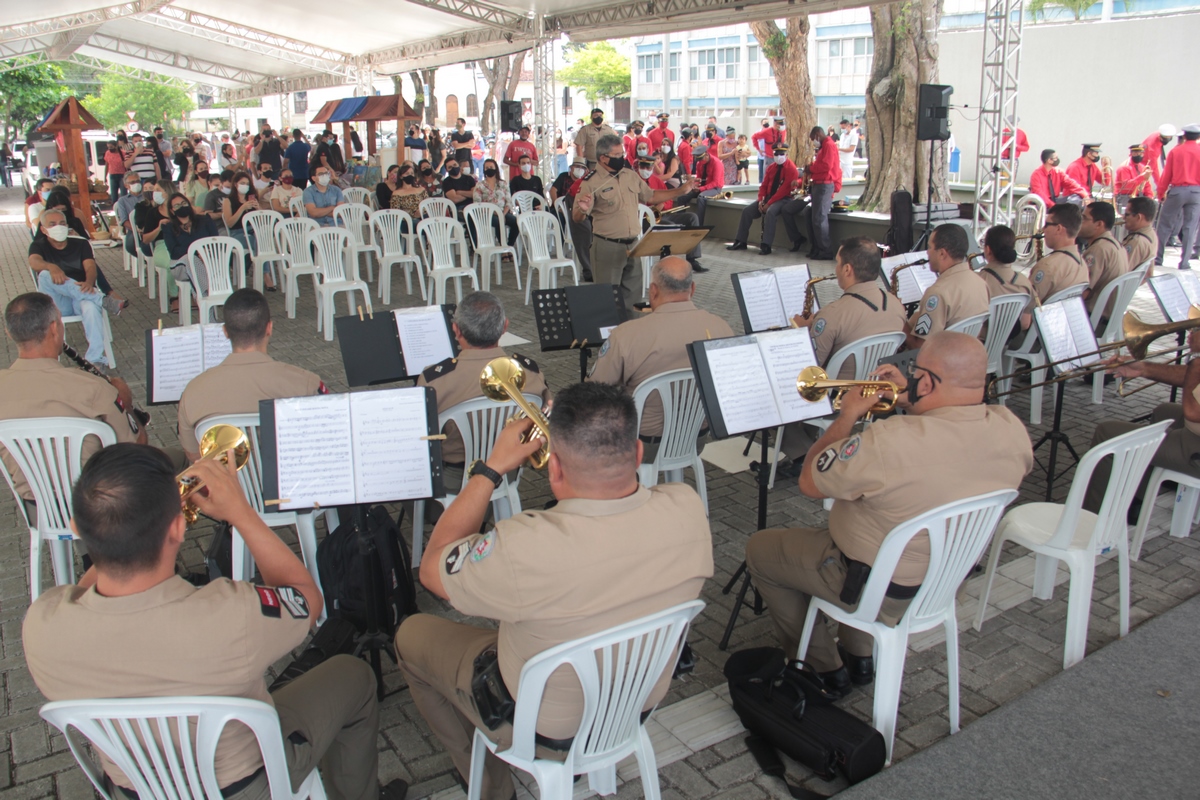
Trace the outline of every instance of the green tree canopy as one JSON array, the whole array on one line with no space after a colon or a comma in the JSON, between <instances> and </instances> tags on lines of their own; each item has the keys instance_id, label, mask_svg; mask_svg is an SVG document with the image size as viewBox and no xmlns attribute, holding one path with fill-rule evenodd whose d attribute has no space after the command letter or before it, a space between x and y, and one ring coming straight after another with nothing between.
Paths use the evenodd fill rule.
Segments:
<instances>
[{"instance_id":1,"label":"green tree canopy","mask_svg":"<svg viewBox=\"0 0 1200 800\"><path fill-rule=\"evenodd\" d=\"M163 85L141 81L121 75L107 74L102 77L101 88L98 96L88 96L81 102L110 132L124 127L129 120L128 111L135 112L134 120L146 131L156 126L170 128L194 108L194 103L181 82L176 86Z\"/></svg>"},{"instance_id":2,"label":"green tree canopy","mask_svg":"<svg viewBox=\"0 0 1200 800\"><path fill-rule=\"evenodd\" d=\"M66 93L61 68L54 64L34 64L0 73L0 138L10 141L24 137L31 126L38 122ZM0 62L0 66L7 68L14 66L17 62L11 60Z\"/></svg>"},{"instance_id":3,"label":"green tree canopy","mask_svg":"<svg viewBox=\"0 0 1200 800\"><path fill-rule=\"evenodd\" d=\"M556 72L557 80L582 90L590 103L595 104L599 99L616 97L628 93L631 89L631 74L630 59L606 41L593 42L566 54L570 64Z\"/></svg>"}]
</instances>

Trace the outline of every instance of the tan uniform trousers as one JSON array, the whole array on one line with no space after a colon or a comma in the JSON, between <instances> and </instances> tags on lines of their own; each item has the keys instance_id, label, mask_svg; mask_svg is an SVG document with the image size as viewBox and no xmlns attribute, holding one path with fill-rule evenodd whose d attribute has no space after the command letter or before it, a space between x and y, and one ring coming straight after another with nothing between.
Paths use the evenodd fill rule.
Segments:
<instances>
[{"instance_id":1,"label":"tan uniform trousers","mask_svg":"<svg viewBox=\"0 0 1200 800\"><path fill-rule=\"evenodd\" d=\"M795 528L762 530L752 534L747 546L746 560L754 585L762 595L787 658L794 658L797 652L811 597L817 597L849 610L855 608L844 604L838 599L847 574L841 552L826 529ZM815 625L805 659L820 673L835 670L843 666L835 641L822 617ZM842 625L838 637L848 653L857 656L871 656L873 643L870 634ZM885 597L878 620L894 626L911 601Z\"/></svg>"},{"instance_id":2,"label":"tan uniform trousers","mask_svg":"<svg viewBox=\"0 0 1200 800\"><path fill-rule=\"evenodd\" d=\"M1170 419L1174 421L1152 459L1146 473L1142 475L1135 497L1135 503L1143 500L1149 479L1149 471L1156 466L1194 476L1200 477L1200 437L1184 427L1182 404L1165 403L1158 406L1151 415L1151 424ZM1111 459L1105 459L1097 465L1089 482L1083 505L1089 511L1098 512L1105 496L1111 472ZM1144 427L1140 424L1110 419L1097 425L1091 443L1092 447L1117 436Z\"/></svg>"},{"instance_id":3,"label":"tan uniform trousers","mask_svg":"<svg viewBox=\"0 0 1200 800\"><path fill-rule=\"evenodd\" d=\"M626 252L631 245L610 241L594 234L591 247L591 265L594 282L598 284L608 283L621 286L621 295L626 314L630 314L634 302L642 297L642 268L640 258L629 257Z\"/></svg>"}]
</instances>

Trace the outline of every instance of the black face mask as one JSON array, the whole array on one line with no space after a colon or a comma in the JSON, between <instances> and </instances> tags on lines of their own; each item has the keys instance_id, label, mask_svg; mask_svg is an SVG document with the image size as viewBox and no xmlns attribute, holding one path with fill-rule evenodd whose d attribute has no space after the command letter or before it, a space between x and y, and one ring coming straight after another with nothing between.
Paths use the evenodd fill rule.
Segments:
<instances>
[{"instance_id":1,"label":"black face mask","mask_svg":"<svg viewBox=\"0 0 1200 800\"><path fill-rule=\"evenodd\" d=\"M265 181L266 180L271 180L273 173L268 171L261 173L261 179Z\"/></svg>"},{"instance_id":2,"label":"black face mask","mask_svg":"<svg viewBox=\"0 0 1200 800\"><path fill-rule=\"evenodd\" d=\"M1140 163L1144 160L1144 156L1140 155L1131 156L1131 162L1136 164Z\"/></svg>"},{"instance_id":3,"label":"black face mask","mask_svg":"<svg viewBox=\"0 0 1200 800\"><path fill-rule=\"evenodd\" d=\"M173 212L175 216L181 220L186 220L192 217L193 212L190 206L184 206L178 208Z\"/></svg>"},{"instance_id":4,"label":"black face mask","mask_svg":"<svg viewBox=\"0 0 1200 800\"><path fill-rule=\"evenodd\" d=\"M207 181L209 177L209 173L205 172L203 173L197 173L197 179L201 181Z\"/></svg>"},{"instance_id":5,"label":"black face mask","mask_svg":"<svg viewBox=\"0 0 1200 800\"><path fill-rule=\"evenodd\" d=\"M615 173L619 172L627 166L626 158L620 157L615 158L609 157L608 165Z\"/></svg>"},{"instance_id":6,"label":"black face mask","mask_svg":"<svg viewBox=\"0 0 1200 800\"><path fill-rule=\"evenodd\" d=\"M1100 158L1099 154L1089 154L1087 157L1089 161L1094 163L1098 162Z\"/></svg>"},{"instance_id":7,"label":"black face mask","mask_svg":"<svg viewBox=\"0 0 1200 800\"><path fill-rule=\"evenodd\" d=\"M766 129L767 128L769 127L769 123L764 122L763 124L762 122L762 128Z\"/></svg>"},{"instance_id":8,"label":"black face mask","mask_svg":"<svg viewBox=\"0 0 1200 800\"><path fill-rule=\"evenodd\" d=\"M155 135L155 139L162 140L165 136L161 133L159 133Z\"/></svg>"},{"instance_id":9,"label":"black face mask","mask_svg":"<svg viewBox=\"0 0 1200 800\"><path fill-rule=\"evenodd\" d=\"M922 398L918 395L919 387L919 380L915 377L911 377L907 386L907 398L910 405L914 405Z\"/></svg>"},{"instance_id":10,"label":"black face mask","mask_svg":"<svg viewBox=\"0 0 1200 800\"><path fill-rule=\"evenodd\" d=\"M421 169L421 174L425 176L432 175L433 171L431 167L425 167Z\"/></svg>"},{"instance_id":11,"label":"black face mask","mask_svg":"<svg viewBox=\"0 0 1200 800\"><path fill-rule=\"evenodd\" d=\"M498 173L498 169L490 167L483 170L485 177L495 177Z\"/></svg>"},{"instance_id":12,"label":"black face mask","mask_svg":"<svg viewBox=\"0 0 1200 800\"><path fill-rule=\"evenodd\" d=\"M411 186L416 184L416 178L412 175L406 175L401 179L404 184Z\"/></svg>"},{"instance_id":13,"label":"black face mask","mask_svg":"<svg viewBox=\"0 0 1200 800\"><path fill-rule=\"evenodd\" d=\"M603 116L592 116L592 123L598 126L603 123Z\"/></svg>"},{"instance_id":14,"label":"black face mask","mask_svg":"<svg viewBox=\"0 0 1200 800\"><path fill-rule=\"evenodd\" d=\"M457 167L452 168L448 168L448 174L453 177L457 177L461 172L461 168Z\"/></svg>"},{"instance_id":15,"label":"black face mask","mask_svg":"<svg viewBox=\"0 0 1200 800\"><path fill-rule=\"evenodd\" d=\"M1052 167L1057 167L1060 163L1060 158L1054 157L1047 163Z\"/></svg>"}]
</instances>

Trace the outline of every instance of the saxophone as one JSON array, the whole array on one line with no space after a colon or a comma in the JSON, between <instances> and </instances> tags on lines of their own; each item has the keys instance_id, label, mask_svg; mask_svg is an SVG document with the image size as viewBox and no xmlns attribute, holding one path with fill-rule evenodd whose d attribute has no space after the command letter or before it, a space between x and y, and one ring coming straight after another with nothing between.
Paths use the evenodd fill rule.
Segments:
<instances>
[{"instance_id":1,"label":"saxophone","mask_svg":"<svg viewBox=\"0 0 1200 800\"><path fill-rule=\"evenodd\" d=\"M904 270L914 266L923 265L928 263L929 259L925 258L911 263L899 265L893 269L890 278L890 290L893 295L899 296L899 273Z\"/></svg>"},{"instance_id":2,"label":"saxophone","mask_svg":"<svg viewBox=\"0 0 1200 800\"><path fill-rule=\"evenodd\" d=\"M815 298L816 284L824 281L836 279L836 275L830 276L810 278L806 284L804 301L801 316L805 319L810 318L815 302Z\"/></svg>"}]
</instances>

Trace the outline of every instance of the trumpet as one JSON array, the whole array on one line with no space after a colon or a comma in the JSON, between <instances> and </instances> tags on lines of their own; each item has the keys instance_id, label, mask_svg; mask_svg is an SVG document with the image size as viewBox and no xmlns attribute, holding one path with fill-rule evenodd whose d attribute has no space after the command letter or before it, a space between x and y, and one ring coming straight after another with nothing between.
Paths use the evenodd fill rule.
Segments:
<instances>
[{"instance_id":1,"label":"trumpet","mask_svg":"<svg viewBox=\"0 0 1200 800\"><path fill-rule=\"evenodd\" d=\"M898 387L890 381L878 380L831 380L823 368L811 366L803 369L798 376L796 383L798 392L805 401L814 402L821 400L831 391L837 392L832 401L833 410L840 410L842 399L846 391L856 387L862 387L865 396L877 395L877 399L867 415L889 412L894 408ZM891 397L878 396L885 392L891 392Z\"/></svg>"},{"instance_id":2,"label":"trumpet","mask_svg":"<svg viewBox=\"0 0 1200 800\"><path fill-rule=\"evenodd\" d=\"M530 456L531 464L537 469L544 469L548 462L550 446L549 422L545 414L525 398L521 391L525 382L525 370L515 359L504 357L491 360L484 369L480 377L481 390L485 396L494 401L515 403L521 410L511 418L518 419L522 416L530 418L535 426L522 439L522 443L527 443L535 437L541 438L541 447Z\"/></svg>"},{"instance_id":3,"label":"trumpet","mask_svg":"<svg viewBox=\"0 0 1200 800\"><path fill-rule=\"evenodd\" d=\"M236 469L241 470L246 464L250 455L249 441L244 431L236 426L225 424L217 424L207 430L198 443L202 461L206 459L227 463L228 451L233 451ZM185 472L177 476L177 481L181 504L181 511L188 525L194 524L200 516L199 510L191 499L192 495L204 486L203 480L194 475L189 475Z\"/></svg>"},{"instance_id":4,"label":"trumpet","mask_svg":"<svg viewBox=\"0 0 1200 800\"><path fill-rule=\"evenodd\" d=\"M907 264L903 264L898 266L893 269L889 280L891 293L898 296L899 294L899 273L905 269L916 266L927 264L930 260L926 258Z\"/></svg>"},{"instance_id":5,"label":"trumpet","mask_svg":"<svg viewBox=\"0 0 1200 800\"><path fill-rule=\"evenodd\" d=\"M734 194L733 190L726 190L721 192L716 195L716 199L728 200L733 198Z\"/></svg>"},{"instance_id":6,"label":"trumpet","mask_svg":"<svg viewBox=\"0 0 1200 800\"><path fill-rule=\"evenodd\" d=\"M824 281L836 279L836 275L830 276L810 278L807 282L805 288L805 296L801 316L806 319L811 315L815 301L816 284Z\"/></svg>"}]
</instances>

